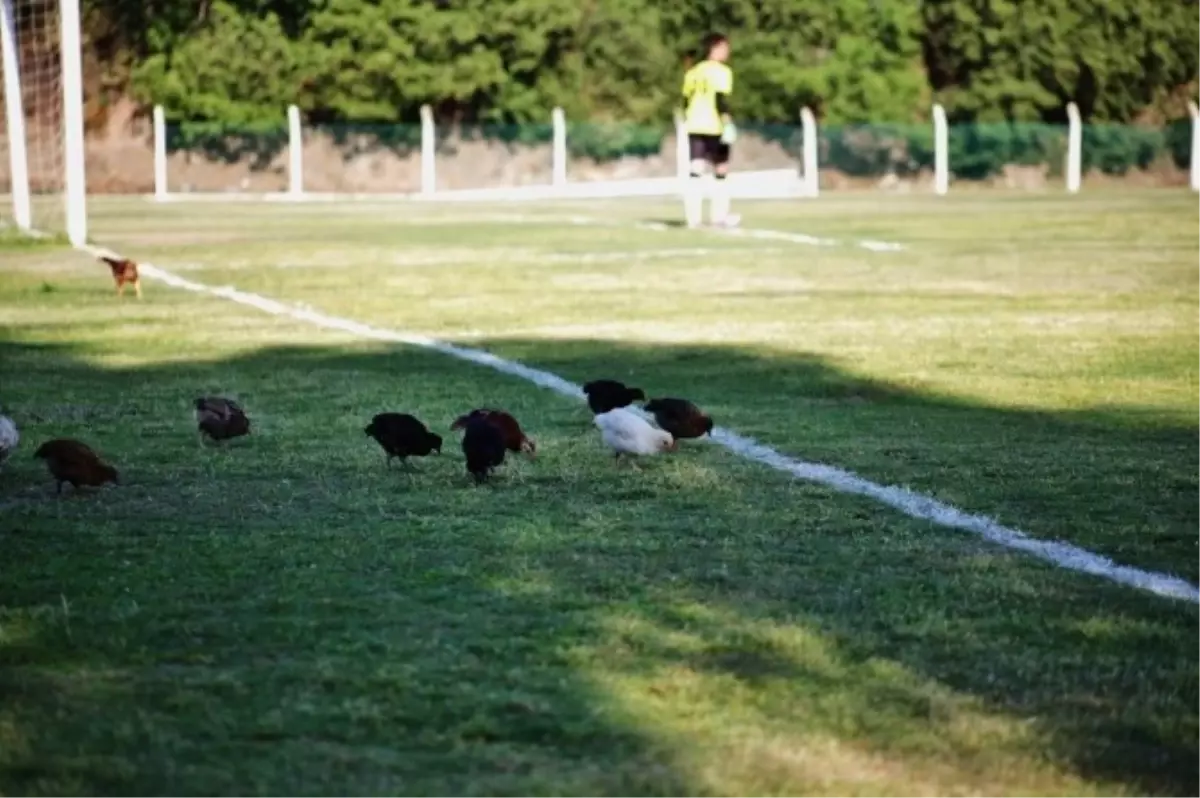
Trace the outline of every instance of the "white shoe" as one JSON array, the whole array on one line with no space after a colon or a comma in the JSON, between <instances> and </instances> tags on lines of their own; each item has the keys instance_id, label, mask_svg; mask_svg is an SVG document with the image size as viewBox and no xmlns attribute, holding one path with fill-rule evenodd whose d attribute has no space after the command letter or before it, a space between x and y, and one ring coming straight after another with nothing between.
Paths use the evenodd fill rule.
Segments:
<instances>
[{"instance_id":1,"label":"white shoe","mask_svg":"<svg viewBox=\"0 0 1200 798\"><path fill-rule=\"evenodd\" d=\"M711 226L721 228L735 228L739 226L741 219L740 215L736 214L729 214L722 220L713 222Z\"/></svg>"}]
</instances>

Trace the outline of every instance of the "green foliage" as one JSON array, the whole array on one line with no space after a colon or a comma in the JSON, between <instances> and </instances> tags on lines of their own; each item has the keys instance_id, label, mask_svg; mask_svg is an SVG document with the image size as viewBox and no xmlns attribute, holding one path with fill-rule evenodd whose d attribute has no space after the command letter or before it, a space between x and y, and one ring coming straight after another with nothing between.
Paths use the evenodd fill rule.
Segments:
<instances>
[{"instance_id":1,"label":"green foliage","mask_svg":"<svg viewBox=\"0 0 1200 798\"><path fill-rule=\"evenodd\" d=\"M949 159L956 177L967 179L984 179L1000 173L1006 165L1012 164L1028 166L1049 165L1055 171L1065 156L1067 131L1065 127L1037 124L983 123L979 124L954 126L949 130Z\"/></svg>"},{"instance_id":2,"label":"green foliage","mask_svg":"<svg viewBox=\"0 0 1200 798\"><path fill-rule=\"evenodd\" d=\"M1189 169L1191 164L1192 150L1192 131L1193 123L1190 118L1181 118L1170 121L1164 130L1164 144L1174 164L1181 169Z\"/></svg>"},{"instance_id":3,"label":"green foliage","mask_svg":"<svg viewBox=\"0 0 1200 798\"><path fill-rule=\"evenodd\" d=\"M949 131L949 162L958 179L983 180L1001 173L1006 165L1047 166L1051 174L1061 173L1067 150L1067 127L1060 125L1000 122L952 125ZM826 125L819 128L821 164L856 178L892 173L902 176L933 168L933 125ZM1191 120L1179 120L1164 128L1111 125L1085 125L1082 132L1082 168L1112 175L1123 175L1134 169L1148 169L1158 163L1173 162L1178 168L1187 168L1190 156Z\"/></svg>"},{"instance_id":4,"label":"green foliage","mask_svg":"<svg viewBox=\"0 0 1200 798\"><path fill-rule=\"evenodd\" d=\"M662 127L616 123L600 124L581 123L569 125L567 139L568 152L573 156L592 159L598 161L608 161L623 157L645 157L658 155L661 151L667 133Z\"/></svg>"},{"instance_id":5,"label":"green foliage","mask_svg":"<svg viewBox=\"0 0 1200 798\"><path fill-rule=\"evenodd\" d=\"M1123 175L1133 168L1147 169L1164 151L1165 139L1162 130L1113 125L1089 125L1084 128L1082 153L1083 169L1095 168L1107 174Z\"/></svg>"},{"instance_id":6,"label":"green foliage","mask_svg":"<svg viewBox=\"0 0 1200 798\"><path fill-rule=\"evenodd\" d=\"M933 166L933 131L931 125L848 125L820 127L821 145L821 160L827 166L852 176L872 176L894 173L900 175L911 174Z\"/></svg>"},{"instance_id":7,"label":"green foliage","mask_svg":"<svg viewBox=\"0 0 1200 798\"><path fill-rule=\"evenodd\" d=\"M204 24L190 36L182 39L168 50L151 55L134 69L131 86L140 100L162 104L170 117L188 120L202 120L237 126L261 124L265 121L281 118L287 105L296 100L296 89L304 55L285 34L279 18L272 13L257 17L244 13L231 3L217 0Z\"/></svg>"},{"instance_id":8,"label":"green foliage","mask_svg":"<svg viewBox=\"0 0 1200 798\"><path fill-rule=\"evenodd\" d=\"M852 175L926 168L931 158L929 109L936 97L957 126L951 140L960 177L994 175L1006 162L1027 163L1058 159L1060 134L1036 124L1062 125L1067 101L1075 101L1091 127L1085 137L1086 166L1117 174L1155 162L1169 149L1175 164L1186 164L1191 143L1179 125L1147 132L1113 125L1177 114L1180 89L1193 90L1198 64L1197 0L1048 0L1033 5L1012 0L660 0L509 0L160 0L151 7L133 0L86 0L88 37L99 61L130 60L131 89L137 100L164 104L170 119L218 125L177 131L172 146L227 147L252 126L267 124L268 145L288 104L297 103L311 125L418 124L420 106L430 104L440 125L482 125L504 143L548 141L549 109L560 105L575 124L569 141L574 155L599 159L659 152L678 93L684 59L702 57L697 49L704 32L715 29L731 35L735 73L734 113L747 130L757 122L764 136L799 151L795 126L801 106L811 106L821 120L824 156ZM400 134L375 133L381 146L408 147L412 127Z\"/></svg>"},{"instance_id":9,"label":"green foliage","mask_svg":"<svg viewBox=\"0 0 1200 798\"><path fill-rule=\"evenodd\" d=\"M1167 93L1194 80L1200 66L1196 0L1041 0L1035 3L1012 0L926 0L921 4L924 23L925 59L930 84L955 121L1043 120L1064 121L1066 102L1076 101L1084 118L1102 122L1125 122L1164 100Z\"/></svg>"}]
</instances>

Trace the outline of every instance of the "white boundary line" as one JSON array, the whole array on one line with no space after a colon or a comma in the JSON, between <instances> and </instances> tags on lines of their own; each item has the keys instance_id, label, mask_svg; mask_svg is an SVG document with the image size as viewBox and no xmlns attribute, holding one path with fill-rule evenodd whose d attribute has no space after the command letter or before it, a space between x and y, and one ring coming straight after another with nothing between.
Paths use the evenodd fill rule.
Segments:
<instances>
[{"instance_id":1,"label":"white boundary line","mask_svg":"<svg viewBox=\"0 0 1200 798\"><path fill-rule=\"evenodd\" d=\"M902 243L868 239L861 239L850 241L814 236L806 234L755 228L733 227L728 228L716 227L700 227L699 231L728 236L780 241L811 246L830 247L852 244L866 250L877 252L892 252L903 251L907 248ZM578 216L566 217L567 223L580 226L595 225L610 225L614 223L596 217ZM636 222L632 225L638 229L664 232L681 229L662 222ZM537 217L529 216L530 222L536 221Z\"/></svg>"},{"instance_id":2,"label":"white boundary line","mask_svg":"<svg viewBox=\"0 0 1200 798\"><path fill-rule=\"evenodd\" d=\"M976 534L992 542L1038 557L1063 568L1090 574L1167 597L1200 604L1200 589L1185 580L1171 575L1116 564L1108 558L1062 542L1035 539L1016 529L1007 527L986 516L970 514L932 498L901 487L877 484L840 468L790 458L756 441L720 427L712 429L712 441L744 458L840 492L870 497L911 517ZM345 332L365 338L415 346L488 367L519 378L581 402L585 398L580 387L554 374L511 361L485 351L458 346L424 336L383 329L301 308L228 286L216 287L191 281L144 262L138 266L142 274L187 291L216 296L278 316L288 317L321 327ZM112 254L97 247L84 247L91 255Z\"/></svg>"},{"instance_id":3,"label":"white boundary line","mask_svg":"<svg viewBox=\"0 0 1200 798\"><path fill-rule=\"evenodd\" d=\"M715 228L699 228L706 231L730 236L782 241L813 246L838 246L847 243L837 239L817 237L801 233L785 232L765 229L734 227L730 228L713 227ZM902 251L906 248L901 243L865 239L853 240L853 244L861 248L877 252L889 252ZM640 229L663 231L673 229L664 223L640 223L635 225Z\"/></svg>"}]
</instances>

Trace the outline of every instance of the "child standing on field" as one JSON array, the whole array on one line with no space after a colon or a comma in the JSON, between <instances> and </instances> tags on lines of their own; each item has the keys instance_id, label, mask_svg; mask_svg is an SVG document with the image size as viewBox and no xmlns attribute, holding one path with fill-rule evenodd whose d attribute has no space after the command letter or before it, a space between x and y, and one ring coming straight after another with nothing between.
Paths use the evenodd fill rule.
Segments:
<instances>
[{"instance_id":1,"label":"child standing on field","mask_svg":"<svg viewBox=\"0 0 1200 798\"><path fill-rule=\"evenodd\" d=\"M705 59L686 70L682 91L684 118L690 154L690 175L684 196L685 216L689 228L699 227L702 222L704 196L710 197L710 222L717 226L735 226L740 219L730 213L730 199L726 182L731 146L736 137L736 129L732 121L730 103L733 79L731 70L726 63L731 52L727 37L719 33L710 33L704 40Z\"/></svg>"}]
</instances>

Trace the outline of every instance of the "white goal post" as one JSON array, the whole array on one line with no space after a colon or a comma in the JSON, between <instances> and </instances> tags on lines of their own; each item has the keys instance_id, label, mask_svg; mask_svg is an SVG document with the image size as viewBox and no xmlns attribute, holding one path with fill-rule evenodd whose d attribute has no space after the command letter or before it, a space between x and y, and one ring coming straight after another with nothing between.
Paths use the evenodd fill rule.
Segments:
<instances>
[{"instance_id":1,"label":"white goal post","mask_svg":"<svg viewBox=\"0 0 1200 798\"><path fill-rule=\"evenodd\" d=\"M3 73L4 123L0 130L0 161L0 231L10 225L29 235L64 234L73 246L83 246L87 240L86 177L82 77L81 17L79 0L0 0L0 67Z\"/></svg>"}]
</instances>

